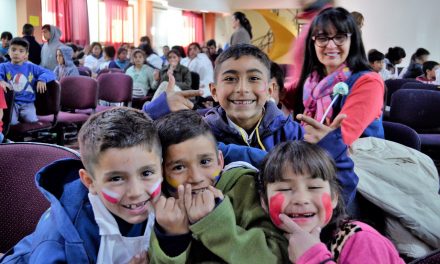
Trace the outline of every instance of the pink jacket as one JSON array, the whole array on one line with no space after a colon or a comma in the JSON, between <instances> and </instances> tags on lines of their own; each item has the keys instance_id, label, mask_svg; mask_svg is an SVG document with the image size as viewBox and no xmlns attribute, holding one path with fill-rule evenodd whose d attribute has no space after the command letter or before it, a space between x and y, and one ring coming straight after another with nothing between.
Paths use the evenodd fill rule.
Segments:
<instances>
[{"instance_id":1,"label":"pink jacket","mask_svg":"<svg viewBox=\"0 0 440 264\"><path fill-rule=\"evenodd\" d=\"M297 261L296 264L302 264L331 263L353 263L374 264L378 263L385 264L404 264L405 262L400 258L398 253L393 244L386 238L380 234L372 227L362 222L355 221L353 223L360 227L362 230L355 233L346 241L342 248L339 259L335 262L331 253L323 243L317 244L304 253Z\"/></svg>"}]
</instances>

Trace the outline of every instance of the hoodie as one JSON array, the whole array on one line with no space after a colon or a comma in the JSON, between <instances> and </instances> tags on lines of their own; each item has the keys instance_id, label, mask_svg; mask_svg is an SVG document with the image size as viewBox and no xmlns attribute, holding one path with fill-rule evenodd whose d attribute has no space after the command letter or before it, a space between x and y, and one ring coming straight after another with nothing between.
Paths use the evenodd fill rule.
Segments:
<instances>
[{"instance_id":1,"label":"hoodie","mask_svg":"<svg viewBox=\"0 0 440 264\"><path fill-rule=\"evenodd\" d=\"M60 50L63 55L64 63L63 65L57 65L54 71L58 81L62 78L68 76L79 76L79 72L77 68L73 62L72 56L73 54L73 49L67 46L62 45L57 49Z\"/></svg>"},{"instance_id":2,"label":"hoodie","mask_svg":"<svg viewBox=\"0 0 440 264\"><path fill-rule=\"evenodd\" d=\"M41 50L41 62L40 66L49 69L53 71L57 65L56 54L56 50L64 44L60 42L61 33L62 34L60 29L58 27L51 25L50 28L51 37L48 41L48 42L44 44Z\"/></svg>"},{"instance_id":3,"label":"hoodie","mask_svg":"<svg viewBox=\"0 0 440 264\"><path fill-rule=\"evenodd\" d=\"M43 214L34 232L20 241L17 245L6 253L0 260L1 263L96 263L97 255L100 243L100 239L98 226L94 218L92 207L88 198L88 190L80 181L78 171L83 167L80 160L63 159L55 162L39 171L36 176L36 182L39 189L50 203L51 207Z\"/></svg>"}]
</instances>

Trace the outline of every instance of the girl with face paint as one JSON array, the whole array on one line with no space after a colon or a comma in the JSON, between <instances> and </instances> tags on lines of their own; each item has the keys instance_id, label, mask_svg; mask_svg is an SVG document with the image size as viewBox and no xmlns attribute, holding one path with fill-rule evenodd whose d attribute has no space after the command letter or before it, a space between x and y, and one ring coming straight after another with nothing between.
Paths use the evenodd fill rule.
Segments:
<instances>
[{"instance_id":1,"label":"girl with face paint","mask_svg":"<svg viewBox=\"0 0 440 264\"><path fill-rule=\"evenodd\" d=\"M270 152L263 163L257 182L261 197L263 207L267 210L274 225L283 230L289 241L288 253L290 261L297 264L302 263L404 263L392 243L367 224L361 222L348 220L336 174L335 163L325 150L315 145L298 141L293 141L280 144Z\"/></svg>"}]
</instances>

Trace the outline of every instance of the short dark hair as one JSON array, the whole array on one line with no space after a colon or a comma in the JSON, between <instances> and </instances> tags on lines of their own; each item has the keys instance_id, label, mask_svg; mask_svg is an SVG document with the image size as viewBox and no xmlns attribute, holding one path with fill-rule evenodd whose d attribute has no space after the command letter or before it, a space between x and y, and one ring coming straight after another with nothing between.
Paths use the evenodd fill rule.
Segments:
<instances>
[{"instance_id":1,"label":"short dark hair","mask_svg":"<svg viewBox=\"0 0 440 264\"><path fill-rule=\"evenodd\" d=\"M22 34L26 36L32 36L34 33L34 26L32 24L28 24L28 23L23 25Z\"/></svg>"},{"instance_id":2,"label":"short dark hair","mask_svg":"<svg viewBox=\"0 0 440 264\"><path fill-rule=\"evenodd\" d=\"M423 48L418 48L414 54L412 55L411 60L413 61L417 58L419 58L423 56L430 55L430 52L427 50Z\"/></svg>"},{"instance_id":3,"label":"short dark hair","mask_svg":"<svg viewBox=\"0 0 440 264\"><path fill-rule=\"evenodd\" d=\"M25 39L20 37L16 37L14 38L10 41L10 46L15 45L21 46L25 48L27 52L29 49L29 42Z\"/></svg>"},{"instance_id":4,"label":"short dark hair","mask_svg":"<svg viewBox=\"0 0 440 264\"><path fill-rule=\"evenodd\" d=\"M168 59L168 56L173 53L174 54L180 58L181 58L180 52L176 49L171 49L166 55Z\"/></svg>"},{"instance_id":5,"label":"short dark hair","mask_svg":"<svg viewBox=\"0 0 440 264\"><path fill-rule=\"evenodd\" d=\"M426 76L427 70L431 70L438 65L439 65L439 63L435 61L427 61L423 63L423 72Z\"/></svg>"},{"instance_id":6,"label":"short dark hair","mask_svg":"<svg viewBox=\"0 0 440 264\"><path fill-rule=\"evenodd\" d=\"M1 35L0 39L7 39L9 41L13 38L12 34L10 32L6 31L4 32L2 32Z\"/></svg>"},{"instance_id":7,"label":"short dark hair","mask_svg":"<svg viewBox=\"0 0 440 264\"><path fill-rule=\"evenodd\" d=\"M116 51L114 47L115 46L106 46L104 49L105 54L109 57L113 59L115 56Z\"/></svg>"},{"instance_id":8,"label":"short dark hair","mask_svg":"<svg viewBox=\"0 0 440 264\"><path fill-rule=\"evenodd\" d=\"M396 46L397 47L390 47L385 55L385 56L393 65L398 61L406 57L406 53L404 49L400 47Z\"/></svg>"},{"instance_id":9,"label":"short dark hair","mask_svg":"<svg viewBox=\"0 0 440 264\"><path fill-rule=\"evenodd\" d=\"M50 32L51 32L51 25L49 24L45 24L44 26L43 24L42 30L46 29L47 30Z\"/></svg>"},{"instance_id":10,"label":"short dark hair","mask_svg":"<svg viewBox=\"0 0 440 264\"><path fill-rule=\"evenodd\" d=\"M162 146L163 153L163 157L165 157L169 146L181 143L187 140L195 138L202 135L207 137L211 139L215 148L217 149L217 143L215 138L208 124L204 121L203 117L196 112L192 110L183 110L174 112L164 116L154 122L158 130Z\"/></svg>"},{"instance_id":11,"label":"short dark hair","mask_svg":"<svg viewBox=\"0 0 440 264\"><path fill-rule=\"evenodd\" d=\"M212 46L216 47L216 41L214 39L210 39L207 43L207 46Z\"/></svg>"},{"instance_id":12,"label":"short dark hair","mask_svg":"<svg viewBox=\"0 0 440 264\"><path fill-rule=\"evenodd\" d=\"M275 78L276 82L279 87L279 92L281 92L284 90L284 86L285 74L283 70L277 63L273 62L271 62L270 73L270 78Z\"/></svg>"},{"instance_id":13,"label":"short dark hair","mask_svg":"<svg viewBox=\"0 0 440 264\"><path fill-rule=\"evenodd\" d=\"M384 60L385 57L384 54L379 51L375 49L368 51L368 60L370 63L374 63L376 61L380 61Z\"/></svg>"},{"instance_id":14,"label":"short dark hair","mask_svg":"<svg viewBox=\"0 0 440 264\"><path fill-rule=\"evenodd\" d=\"M141 111L132 108L124 107L117 107L93 115L84 123L79 132L78 137L79 146L81 155L81 159L86 169L93 175L93 171L94 165L98 164L101 154L108 149L113 148L118 148L120 149L141 146L145 148L149 151L155 151L161 157L161 146L156 127L155 127L151 118Z\"/></svg>"},{"instance_id":15,"label":"short dark hair","mask_svg":"<svg viewBox=\"0 0 440 264\"><path fill-rule=\"evenodd\" d=\"M340 225L342 220L346 217L345 207L340 186L336 177L336 169L334 161L325 150L316 145L303 141L287 141L279 144L269 152L262 163L260 172L256 179L256 183L257 189L267 206L268 205L267 186L270 183L278 182L282 180L288 167L294 173L300 175L308 174L313 178L318 178L329 182L331 191L332 198L338 195L338 204L333 213L333 216L329 224L334 228Z\"/></svg>"},{"instance_id":16,"label":"short dark hair","mask_svg":"<svg viewBox=\"0 0 440 264\"><path fill-rule=\"evenodd\" d=\"M120 47L117 52L118 57L122 52L126 51L124 52L128 52L126 48L122 47Z\"/></svg>"},{"instance_id":17,"label":"short dark hair","mask_svg":"<svg viewBox=\"0 0 440 264\"><path fill-rule=\"evenodd\" d=\"M182 46L174 45L176 46L172 46L171 50L176 49L174 50L178 50L182 58L185 58L186 56L186 54L184 48Z\"/></svg>"},{"instance_id":18,"label":"short dark hair","mask_svg":"<svg viewBox=\"0 0 440 264\"><path fill-rule=\"evenodd\" d=\"M251 56L255 58L261 62L266 68L269 76L270 72L271 62L267 55L257 47L253 45L247 44L238 44L232 46L226 50L221 53L217 58L215 62L214 77L214 82L217 83L217 78L218 72L221 66L221 64L227 60L232 58L236 60L244 56Z\"/></svg>"},{"instance_id":19,"label":"short dark hair","mask_svg":"<svg viewBox=\"0 0 440 264\"><path fill-rule=\"evenodd\" d=\"M140 42L145 42L149 45L151 45L151 41L149 37L147 36L143 36L140 38Z\"/></svg>"}]
</instances>

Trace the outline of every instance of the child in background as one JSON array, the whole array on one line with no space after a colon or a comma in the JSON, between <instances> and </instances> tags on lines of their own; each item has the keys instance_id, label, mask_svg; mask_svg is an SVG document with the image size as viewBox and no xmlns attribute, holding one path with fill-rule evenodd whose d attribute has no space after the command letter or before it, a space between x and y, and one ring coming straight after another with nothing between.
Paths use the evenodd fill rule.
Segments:
<instances>
[{"instance_id":1,"label":"child in background","mask_svg":"<svg viewBox=\"0 0 440 264\"><path fill-rule=\"evenodd\" d=\"M384 81L392 78L392 74L385 68L385 55L377 50L373 49L368 52L368 60L370 65L373 70L374 71L380 74L380 75Z\"/></svg>"},{"instance_id":2,"label":"child in background","mask_svg":"<svg viewBox=\"0 0 440 264\"><path fill-rule=\"evenodd\" d=\"M439 83L436 78L436 72L440 71L440 66L438 62L432 61L428 61L424 63L423 64L423 70L424 74L420 76L417 77L416 80L428 84L439 84Z\"/></svg>"},{"instance_id":3,"label":"child in background","mask_svg":"<svg viewBox=\"0 0 440 264\"><path fill-rule=\"evenodd\" d=\"M79 72L73 61L72 57L73 55L73 50L71 47L67 46L61 46L61 47L57 49L56 54L58 65L54 70L54 72L58 81L60 81L63 77L70 76L79 76Z\"/></svg>"},{"instance_id":4,"label":"child in background","mask_svg":"<svg viewBox=\"0 0 440 264\"><path fill-rule=\"evenodd\" d=\"M8 50L10 45L9 43L12 39L12 35L10 32L6 31L4 32L2 32L0 37L1 41L0 52L0 57L4 57L5 59L6 60L10 60L8 53Z\"/></svg>"},{"instance_id":5,"label":"child in background","mask_svg":"<svg viewBox=\"0 0 440 264\"><path fill-rule=\"evenodd\" d=\"M114 57L116 52L114 46L106 46L103 52L104 62L99 65L99 71L110 68L110 66L109 68L110 63L114 62Z\"/></svg>"},{"instance_id":6,"label":"child in background","mask_svg":"<svg viewBox=\"0 0 440 264\"><path fill-rule=\"evenodd\" d=\"M117 56L116 60L111 61L109 65L109 68L118 68L124 70L127 68L130 62L128 58L127 60L127 49L123 47L120 47L117 52Z\"/></svg>"},{"instance_id":7,"label":"child in background","mask_svg":"<svg viewBox=\"0 0 440 264\"><path fill-rule=\"evenodd\" d=\"M0 64L0 85L6 92L6 89L14 90L15 94L14 104L12 110L11 126L12 125L18 124L20 120L24 122L37 122L38 120L34 103L36 98L35 93L44 93L46 90L46 83L55 80L56 78L53 72L29 62L26 61L27 59L29 44L25 39L17 37L12 39L9 48L9 54L11 58L10 62Z\"/></svg>"},{"instance_id":8,"label":"child in background","mask_svg":"<svg viewBox=\"0 0 440 264\"><path fill-rule=\"evenodd\" d=\"M392 243L370 226L361 222L347 220L343 201L340 194L340 187L337 182L334 163L325 151L317 146L301 141L288 141L280 144L269 153L264 162L257 182L263 205L269 213L273 223L284 232L289 241L288 253L290 262L298 264L317 263L404 263Z\"/></svg>"},{"instance_id":9,"label":"child in background","mask_svg":"<svg viewBox=\"0 0 440 264\"><path fill-rule=\"evenodd\" d=\"M151 67L145 64L146 55L142 50L138 49L133 51L132 57L132 61L133 65L127 69L126 74L130 76L133 80L133 98L141 98L147 95L148 91L151 89L155 89L156 85L156 82L154 78L155 70Z\"/></svg>"},{"instance_id":10,"label":"child in background","mask_svg":"<svg viewBox=\"0 0 440 264\"><path fill-rule=\"evenodd\" d=\"M271 94L270 100L274 102L280 110L284 111L283 112L286 116L292 113L291 112L291 111L287 109L283 103L285 95L285 89L284 84L285 78L285 74L283 70L277 63L273 62L271 62L270 72L271 82L273 89L272 96Z\"/></svg>"},{"instance_id":11,"label":"child in background","mask_svg":"<svg viewBox=\"0 0 440 264\"><path fill-rule=\"evenodd\" d=\"M55 162L40 171L36 177L38 187L51 203L51 208L44 213L34 233L24 238L0 260L1 263L126 263L133 260L141 264L140 258L145 260L154 219L152 204L160 193L160 184L162 180L161 159L161 147L157 132L150 118L140 111L130 108L120 107L101 112L91 117L82 127L78 136L81 160L64 159Z\"/></svg>"},{"instance_id":12,"label":"child in background","mask_svg":"<svg viewBox=\"0 0 440 264\"><path fill-rule=\"evenodd\" d=\"M88 55L85 57L84 62L84 66L89 68L93 73L97 73L99 69L100 65L100 64L104 62L104 59L102 55L103 51L102 46L99 42L93 42L90 47L90 51Z\"/></svg>"}]
</instances>

